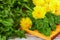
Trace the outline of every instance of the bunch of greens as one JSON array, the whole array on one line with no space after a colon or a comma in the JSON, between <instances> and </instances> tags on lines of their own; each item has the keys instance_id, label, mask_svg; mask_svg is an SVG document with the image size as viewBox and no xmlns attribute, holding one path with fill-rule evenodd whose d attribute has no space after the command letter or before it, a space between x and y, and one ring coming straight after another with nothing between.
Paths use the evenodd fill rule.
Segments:
<instances>
[{"instance_id":1,"label":"bunch of greens","mask_svg":"<svg viewBox=\"0 0 60 40\"><path fill-rule=\"evenodd\" d=\"M51 32L51 31L55 31L56 29L56 25L59 25L60 23L60 15L54 15L53 13L49 12L47 12L46 15L46 17L42 19L39 19L35 20L33 24L35 24L29 29L32 30L37 30L41 33L47 36L50 36Z\"/></svg>"},{"instance_id":2,"label":"bunch of greens","mask_svg":"<svg viewBox=\"0 0 60 40\"><path fill-rule=\"evenodd\" d=\"M0 0L0 40L6 40L10 37L16 36L19 37L25 37L25 31L24 30L20 30L20 24L19 26L20 22L19 24L20 18L28 16L28 18L31 14L29 13L31 13L34 6L32 3L32 0Z\"/></svg>"}]
</instances>

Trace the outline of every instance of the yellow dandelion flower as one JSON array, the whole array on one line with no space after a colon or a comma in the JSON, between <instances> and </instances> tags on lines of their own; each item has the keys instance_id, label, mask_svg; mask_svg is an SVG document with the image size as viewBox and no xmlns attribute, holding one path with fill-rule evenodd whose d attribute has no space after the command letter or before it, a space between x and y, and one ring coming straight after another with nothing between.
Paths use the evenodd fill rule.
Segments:
<instances>
[{"instance_id":1,"label":"yellow dandelion flower","mask_svg":"<svg viewBox=\"0 0 60 40\"><path fill-rule=\"evenodd\" d=\"M45 7L36 6L35 8L34 6L34 11L32 12L32 16L36 19L44 18L46 13L46 11Z\"/></svg>"},{"instance_id":2,"label":"yellow dandelion flower","mask_svg":"<svg viewBox=\"0 0 60 40\"><path fill-rule=\"evenodd\" d=\"M52 0L49 5L50 10L55 14L58 15L60 15L60 0Z\"/></svg>"},{"instance_id":3,"label":"yellow dandelion flower","mask_svg":"<svg viewBox=\"0 0 60 40\"><path fill-rule=\"evenodd\" d=\"M57 9L60 10L60 0L58 0L57 5Z\"/></svg>"},{"instance_id":4,"label":"yellow dandelion flower","mask_svg":"<svg viewBox=\"0 0 60 40\"><path fill-rule=\"evenodd\" d=\"M57 2L57 10L60 10L60 0L55 1Z\"/></svg>"},{"instance_id":5,"label":"yellow dandelion flower","mask_svg":"<svg viewBox=\"0 0 60 40\"><path fill-rule=\"evenodd\" d=\"M20 25L22 29L26 29L31 28L32 24L32 22L30 18L26 17L27 18L22 18L20 21Z\"/></svg>"},{"instance_id":6,"label":"yellow dandelion flower","mask_svg":"<svg viewBox=\"0 0 60 40\"><path fill-rule=\"evenodd\" d=\"M44 0L45 2L49 4L52 0Z\"/></svg>"},{"instance_id":7,"label":"yellow dandelion flower","mask_svg":"<svg viewBox=\"0 0 60 40\"><path fill-rule=\"evenodd\" d=\"M60 15L60 0L53 0L56 1L57 7L57 8L55 12L56 15Z\"/></svg>"},{"instance_id":8,"label":"yellow dandelion flower","mask_svg":"<svg viewBox=\"0 0 60 40\"><path fill-rule=\"evenodd\" d=\"M57 4L57 10L60 10L60 4Z\"/></svg>"},{"instance_id":9,"label":"yellow dandelion flower","mask_svg":"<svg viewBox=\"0 0 60 40\"><path fill-rule=\"evenodd\" d=\"M32 0L34 5L39 6L41 6L45 4L45 1L43 0Z\"/></svg>"},{"instance_id":10,"label":"yellow dandelion flower","mask_svg":"<svg viewBox=\"0 0 60 40\"><path fill-rule=\"evenodd\" d=\"M53 2L52 0L49 4L49 7L52 12L53 12L54 14L57 9L57 4L55 0Z\"/></svg>"},{"instance_id":11,"label":"yellow dandelion flower","mask_svg":"<svg viewBox=\"0 0 60 40\"><path fill-rule=\"evenodd\" d=\"M45 8L47 12L50 11L49 4L45 4L43 7Z\"/></svg>"}]
</instances>

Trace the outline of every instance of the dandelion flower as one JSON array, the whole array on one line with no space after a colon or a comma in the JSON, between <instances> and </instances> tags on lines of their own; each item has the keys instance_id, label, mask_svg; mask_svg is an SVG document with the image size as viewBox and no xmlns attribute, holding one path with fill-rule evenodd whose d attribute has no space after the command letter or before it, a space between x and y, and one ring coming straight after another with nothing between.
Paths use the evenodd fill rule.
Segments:
<instances>
[{"instance_id":1,"label":"dandelion flower","mask_svg":"<svg viewBox=\"0 0 60 40\"><path fill-rule=\"evenodd\" d=\"M33 0L33 4L37 6L41 6L45 4L45 1L43 0Z\"/></svg>"},{"instance_id":2,"label":"dandelion flower","mask_svg":"<svg viewBox=\"0 0 60 40\"><path fill-rule=\"evenodd\" d=\"M35 8L34 6L34 11L32 12L32 16L36 19L44 18L46 13L46 9L44 7L36 6Z\"/></svg>"},{"instance_id":3,"label":"dandelion flower","mask_svg":"<svg viewBox=\"0 0 60 40\"><path fill-rule=\"evenodd\" d=\"M50 10L56 15L60 15L60 0L52 0L49 5Z\"/></svg>"},{"instance_id":4,"label":"dandelion flower","mask_svg":"<svg viewBox=\"0 0 60 40\"><path fill-rule=\"evenodd\" d=\"M54 14L57 9L57 5L56 1L52 1L49 3L49 7L52 12L53 12Z\"/></svg>"},{"instance_id":5,"label":"dandelion flower","mask_svg":"<svg viewBox=\"0 0 60 40\"><path fill-rule=\"evenodd\" d=\"M43 0L48 4L53 0Z\"/></svg>"},{"instance_id":6,"label":"dandelion flower","mask_svg":"<svg viewBox=\"0 0 60 40\"><path fill-rule=\"evenodd\" d=\"M27 18L22 18L20 21L20 25L22 29L26 29L31 28L32 24L32 22L30 18L26 17Z\"/></svg>"}]
</instances>

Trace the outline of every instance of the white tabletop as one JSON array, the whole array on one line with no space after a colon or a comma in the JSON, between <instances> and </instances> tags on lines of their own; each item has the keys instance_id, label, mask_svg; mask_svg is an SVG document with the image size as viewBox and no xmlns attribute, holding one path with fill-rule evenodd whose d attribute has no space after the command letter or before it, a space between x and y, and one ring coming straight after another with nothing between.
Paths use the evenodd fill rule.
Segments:
<instances>
[{"instance_id":1,"label":"white tabletop","mask_svg":"<svg viewBox=\"0 0 60 40\"><path fill-rule=\"evenodd\" d=\"M27 38L20 38L8 39L11 40L43 40L43 39L32 36L33 35L26 34ZM60 40L60 35L59 35L53 40Z\"/></svg>"}]
</instances>

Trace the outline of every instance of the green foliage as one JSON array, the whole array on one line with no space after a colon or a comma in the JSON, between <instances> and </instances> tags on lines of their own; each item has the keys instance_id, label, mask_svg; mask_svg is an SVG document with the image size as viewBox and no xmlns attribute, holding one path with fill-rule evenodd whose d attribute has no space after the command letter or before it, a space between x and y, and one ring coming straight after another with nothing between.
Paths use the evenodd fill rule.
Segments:
<instances>
[{"instance_id":1,"label":"green foliage","mask_svg":"<svg viewBox=\"0 0 60 40\"><path fill-rule=\"evenodd\" d=\"M10 37L17 36L18 37L22 37L20 38L25 37L25 31L21 30L20 29L20 22L19 24L20 18L28 16L29 17L30 17L32 10L34 6L32 3L32 0L21 0L23 1L19 0L0 0L0 33L1 37L0 35L0 40L5 40L9 38Z\"/></svg>"},{"instance_id":2,"label":"green foliage","mask_svg":"<svg viewBox=\"0 0 60 40\"><path fill-rule=\"evenodd\" d=\"M60 24L60 14L59 16L55 16L55 22L56 24Z\"/></svg>"},{"instance_id":3,"label":"green foliage","mask_svg":"<svg viewBox=\"0 0 60 40\"><path fill-rule=\"evenodd\" d=\"M20 23L19 22L22 17L30 17L31 21L32 19L33 24L31 28L29 29L33 30L37 30L41 33L47 36L49 36L51 31L56 29L56 24L60 24L60 15L58 16L52 14L54 13L48 12L47 11L46 17L43 19L37 19L37 20L32 17L32 11L34 6L32 2L32 0L0 0L0 40L6 40L7 38L15 36L23 38L21 37L25 37L25 31L24 30L20 30Z\"/></svg>"},{"instance_id":4,"label":"green foliage","mask_svg":"<svg viewBox=\"0 0 60 40\"><path fill-rule=\"evenodd\" d=\"M56 25L54 21L55 21L54 18L54 14L50 13L52 12L47 12L46 16L48 19L49 24L52 30L55 30L56 29Z\"/></svg>"},{"instance_id":5,"label":"green foliage","mask_svg":"<svg viewBox=\"0 0 60 40\"><path fill-rule=\"evenodd\" d=\"M35 20L33 24L35 24L29 29L32 30L37 30L41 33L47 36L50 36L52 30L55 31L56 29L56 24L60 25L60 15L58 16L57 16L50 12L47 12L46 15L46 17L42 19L36 19L38 20L33 19Z\"/></svg>"},{"instance_id":6,"label":"green foliage","mask_svg":"<svg viewBox=\"0 0 60 40\"><path fill-rule=\"evenodd\" d=\"M0 34L0 40L6 40L6 37L5 36L1 36Z\"/></svg>"},{"instance_id":7,"label":"green foliage","mask_svg":"<svg viewBox=\"0 0 60 40\"><path fill-rule=\"evenodd\" d=\"M50 36L51 30L50 26L49 28L48 19L46 18L42 19L40 19L36 21L35 26L36 24L37 30L41 33L42 33L47 36Z\"/></svg>"}]
</instances>

